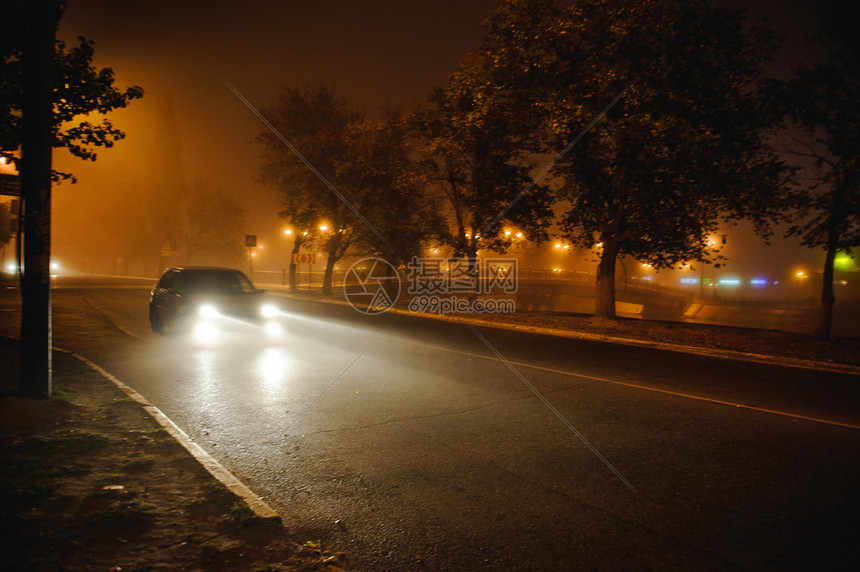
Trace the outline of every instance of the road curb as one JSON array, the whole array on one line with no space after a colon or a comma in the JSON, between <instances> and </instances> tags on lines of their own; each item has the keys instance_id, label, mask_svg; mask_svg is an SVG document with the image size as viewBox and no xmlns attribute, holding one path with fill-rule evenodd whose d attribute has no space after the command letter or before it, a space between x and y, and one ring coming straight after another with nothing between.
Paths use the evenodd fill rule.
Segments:
<instances>
[{"instance_id":1,"label":"road curb","mask_svg":"<svg viewBox=\"0 0 860 572\"><path fill-rule=\"evenodd\" d=\"M758 354L736 351L683 345L672 343L611 336L603 334L594 334L569 330L563 330L468 318L412 313L397 309L397 313L408 313L419 316L472 325L519 331L547 335L651 348L677 352L766 364L856 375L860 375L860 367L846 364L823 362L765 354Z\"/></svg>"},{"instance_id":2,"label":"road curb","mask_svg":"<svg viewBox=\"0 0 860 572\"><path fill-rule=\"evenodd\" d=\"M53 347L54 350L71 355L108 380L129 397L141 405L146 412L157 422L175 439L213 476L250 507L257 516L264 519L282 522L280 515L235 476L188 436L185 432L157 407L148 402L143 396L95 363L80 354L59 348Z\"/></svg>"},{"instance_id":3,"label":"road curb","mask_svg":"<svg viewBox=\"0 0 860 572\"><path fill-rule=\"evenodd\" d=\"M737 351L684 345L680 344L581 332L573 330L564 330L479 319L419 312L393 307L385 311L391 313L492 328L554 336L665 350L674 352L773 365L852 375L860 375L860 366L829 362L824 362L766 354L759 354ZM287 298L346 306L353 306L349 302L322 298L307 298L286 292L278 293Z\"/></svg>"}]
</instances>

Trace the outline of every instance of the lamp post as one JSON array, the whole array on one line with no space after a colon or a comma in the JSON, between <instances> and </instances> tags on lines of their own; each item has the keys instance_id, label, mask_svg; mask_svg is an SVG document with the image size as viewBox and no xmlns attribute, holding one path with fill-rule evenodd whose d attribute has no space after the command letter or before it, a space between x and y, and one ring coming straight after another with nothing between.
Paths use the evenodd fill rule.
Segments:
<instances>
[{"instance_id":1,"label":"lamp post","mask_svg":"<svg viewBox=\"0 0 860 572\"><path fill-rule=\"evenodd\" d=\"M560 278L563 273L563 253L570 249L570 244L564 244L558 241L555 246L559 253L559 265L557 271Z\"/></svg>"}]
</instances>

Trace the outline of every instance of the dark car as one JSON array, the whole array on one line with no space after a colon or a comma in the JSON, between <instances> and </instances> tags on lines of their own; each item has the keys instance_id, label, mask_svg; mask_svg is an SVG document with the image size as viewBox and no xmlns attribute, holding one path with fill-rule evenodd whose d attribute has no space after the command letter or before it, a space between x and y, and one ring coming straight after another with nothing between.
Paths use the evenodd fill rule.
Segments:
<instances>
[{"instance_id":1,"label":"dark car","mask_svg":"<svg viewBox=\"0 0 860 572\"><path fill-rule=\"evenodd\" d=\"M179 267L166 270L151 292L149 308L149 318L153 331L164 334L166 328L174 330L184 326L193 327L200 323L213 324L225 318L232 318L256 322L276 319L280 313L276 305L263 294L263 290L257 289L243 273L236 269L217 267Z\"/></svg>"}]
</instances>

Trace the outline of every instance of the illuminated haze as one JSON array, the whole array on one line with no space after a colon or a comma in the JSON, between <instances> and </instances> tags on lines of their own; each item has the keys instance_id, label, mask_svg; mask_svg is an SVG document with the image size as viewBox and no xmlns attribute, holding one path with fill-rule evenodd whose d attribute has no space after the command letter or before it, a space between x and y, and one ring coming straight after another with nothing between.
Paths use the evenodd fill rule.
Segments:
<instances>
[{"instance_id":1,"label":"illuminated haze","mask_svg":"<svg viewBox=\"0 0 860 572\"><path fill-rule=\"evenodd\" d=\"M226 191L240 201L246 212L244 233L257 235L261 244L254 268L278 271L286 265L288 246L277 218L278 198L274 190L255 183L259 150L251 141L264 127L222 82L226 79L257 108L270 104L282 87L307 87L325 83L365 113L378 116L387 106L406 110L423 101L432 88L444 82L462 56L479 46L482 20L495 3L491 0L262 2L113 2L106 0L71 0L58 35L70 44L80 34L95 42L95 64L114 68L118 88L139 84L146 91L143 99L112 115L112 119L128 136L113 149L100 151L96 163L84 163L63 151L55 153L55 169L73 172L80 182L57 186L54 196L54 258L68 261L71 270L155 274L159 269L129 265L117 259L114 246L128 240L143 248L162 248L152 238L151 221L166 221L175 216L177 196L194 188ZM816 275L823 254L800 247L795 239L782 240L778 234L769 248L744 225L732 232L725 254L731 258L723 273L751 278L758 274L782 281L800 267ZM787 49L776 64L782 74L792 62L813 54L802 37L815 29L810 2L771 2L756 3L752 15L767 15L782 34L790 36ZM568 270L590 269L589 256L561 256L552 241L520 265L539 269L562 265ZM191 262L223 263L211 257ZM666 272L658 274L660 281L670 281Z\"/></svg>"}]
</instances>

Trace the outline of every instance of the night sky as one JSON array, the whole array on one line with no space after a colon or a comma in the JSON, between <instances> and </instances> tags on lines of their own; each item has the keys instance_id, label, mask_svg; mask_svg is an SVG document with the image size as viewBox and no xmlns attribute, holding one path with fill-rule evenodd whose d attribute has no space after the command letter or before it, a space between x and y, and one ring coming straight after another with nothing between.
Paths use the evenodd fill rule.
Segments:
<instances>
[{"instance_id":1,"label":"night sky","mask_svg":"<svg viewBox=\"0 0 860 572\"><path fill-rule=\"evenodd\" d=\"M119 88L137 84L145 89L145 96L112 116L128 136L113 149L100 152L96 163L84 163L62 151L55 154L55 168L76 173L78 185L61 184L54 193L54 252L83 252L110 238L99 235L99 228L116 233L110 222L117 209L132 209L154 195L164 201L163 189L195 183L233 192L245 202L249 215L248 233L259 234L261 242L276 245L282 254L260 262L280 269L288 245L279 245L276 192L254 182L260 149L250 142L264 127L225 85L226 79L256 107L268 106L282 87L307 87L326 84L369 115L378 115L387 107L406 109L423 102L432 88L444 82L462 56L479 46L482 22L495 0L249 1L242 2L70 0L57 35L70 43L80 34L95 42L96 65L113 67ZM793 62L814 60L818 51L805 39L816 27L815 2L795 0L772 0L749 3L719 1L720 5L746 6L753 17L767 16L776 30L787 37L786 49L775 64L774 74L784 74ZM798 248L796 241L777 240L780 246L766 249L749 231L734 232L728 253L737 272L753 272L782 260L786 265L807 264L816 272L818 253Z\"/></svg>"}]
</instances>

